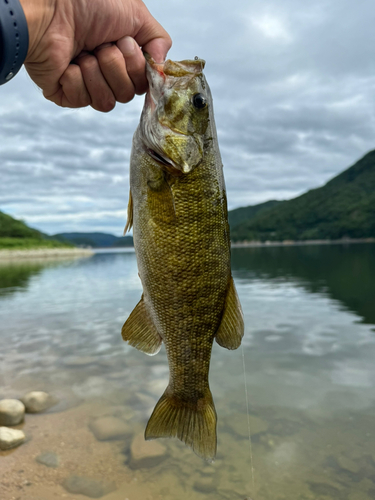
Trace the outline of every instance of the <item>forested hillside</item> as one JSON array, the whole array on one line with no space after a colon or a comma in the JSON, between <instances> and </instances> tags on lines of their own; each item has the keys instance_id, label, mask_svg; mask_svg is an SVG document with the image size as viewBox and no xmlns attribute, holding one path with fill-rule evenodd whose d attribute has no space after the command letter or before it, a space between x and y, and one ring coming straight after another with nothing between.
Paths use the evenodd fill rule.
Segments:
<instances>
[{"instance_id":1,"label":"forested hillside","mask_svg":"<svg viewBox=\"0 0 375 500\"><path fill-rule=\"evenodd\" d=\"M23 222L12 217L0 211L0 249L17 249L40 248L51 248L73 246L67 242L63 243L55 240L37 230L31 228Z\"/></svg>"},{"instance_id":2,"label":"forested hillside","mask_svg":"<svg viewBox=\"0 0 375 500\"><path fill-rule=\"evenodd\" d=\"M262 241L307 240L375 237L375 151L371 151L352 166L331 180L324 186L310 191L294 199L280 203L264 211L260 211L253 217L231 228L231 241Z\"/></svg>"}]
</instances>

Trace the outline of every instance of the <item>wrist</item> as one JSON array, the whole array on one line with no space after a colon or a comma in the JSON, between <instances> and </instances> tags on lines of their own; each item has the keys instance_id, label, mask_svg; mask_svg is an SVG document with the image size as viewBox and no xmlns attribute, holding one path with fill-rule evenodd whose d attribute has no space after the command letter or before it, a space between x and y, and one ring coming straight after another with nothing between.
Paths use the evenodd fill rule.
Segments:
<instances>
[{"instance_id":1,"label":"wrist","mask_svg":"<svg viewBox=\"0 0 375 500\"><path fill-rule=\"evenodd\" d=\"M35 50L52 20L55 9L56 0L20 0L27 22L29 34L29 47L25 63L26 63Z\"/></svg>"}]
</instances>

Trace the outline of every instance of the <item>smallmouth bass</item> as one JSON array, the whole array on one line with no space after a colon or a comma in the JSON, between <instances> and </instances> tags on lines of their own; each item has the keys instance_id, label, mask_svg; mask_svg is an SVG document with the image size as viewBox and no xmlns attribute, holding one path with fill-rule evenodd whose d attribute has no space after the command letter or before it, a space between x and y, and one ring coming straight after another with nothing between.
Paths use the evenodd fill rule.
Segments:
<instances>
[{"instance_id":1,"label":"smallmouth bass","mask_svg":"<svg viewBox=\"0 0 375 500\"><path fill-rule=\"evenodd\" d=\"M130 192L126 230L132 227L140 279L143 287L143 296L122 327L123 340L149 355L156 355L164 341L168 358L170 373L169 385L156 405L145 430L145 438L176 437L192 448L197 455L210 460L216 456L217 439L216 434L217 418L208 378L213 340L227 349L239 348L244 331L243 315L230 270L230 242L225 185L214 119L211 92L202 71L206 62L200 59L176 62L168 60L161 65L146 55L149 87L139 125L134 135L130 165Z\"/></svg>"}]
</instances>

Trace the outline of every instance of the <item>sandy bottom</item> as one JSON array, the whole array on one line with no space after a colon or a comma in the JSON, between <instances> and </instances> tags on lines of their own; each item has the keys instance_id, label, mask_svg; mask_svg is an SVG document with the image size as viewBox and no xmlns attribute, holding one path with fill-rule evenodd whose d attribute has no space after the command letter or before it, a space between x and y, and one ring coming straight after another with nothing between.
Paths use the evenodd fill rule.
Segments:
<instances>
[{"instance_id":1,"label":"sandy bottom","mask_svg":"<svg viewBox=\"0 0 375 500\"><path fill-rule=\"evenodd\" d=\"M252 432L252 463L250 457L246 414L225 415L225 407L219 408L219 436L217 460L212 464L207 464L176 440L161 440L167 447L166 460L152 468L133 470L130 465L130 446L134 437L144 430L145 418L124 404L116 404L116 398L91 400L62 412L26 416L26 422L20 426L27 434L27 442L16 449L0 453L1 500L54 500L63 498L83 500L88 496L70 493L61 485L68 477L75 475L114 484L116 490L101 497L105 500L170 500L174 499L219 500L350 500L373 500L375 496L375 455L374 451L375 413L323 422L313 420L303 413L280 411L276 415L272 409L252 410L250 417ZM90 420L105 415L113 415L128 422L131 433L128 437L112 441L98 441L89 429ZM55 452L60 460L58 468L50 468L34 460L41 452ZM346 441L354 443L349 449Z\"/></svg>"}]
</instances>

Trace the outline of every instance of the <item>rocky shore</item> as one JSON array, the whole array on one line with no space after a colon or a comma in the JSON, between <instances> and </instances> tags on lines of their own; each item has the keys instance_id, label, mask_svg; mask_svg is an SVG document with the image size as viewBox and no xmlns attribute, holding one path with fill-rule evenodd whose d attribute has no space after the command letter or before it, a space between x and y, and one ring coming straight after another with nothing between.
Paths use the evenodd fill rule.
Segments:
<instances>
[{"instance_id":1,"label":"rocky shore","mask_svg":"<svg viewBox=\"0 0 375 500\"><path fill-rule=\"evenodd\" d=\"M22 444L26 438L25 433L21 430L11 428L22 423L24 420L25 413L39 413L45 411L57 402L48 394L41 391L34 391L26 394L21 400L13 399L4 399L0 400L0 450L8 450L16 447Z\"/></svg>"},{"instance_id":2,"label":"rocky shore","mask_svg":"<svg viewBox=\"0 0 375 500\"><path fill-rule=\"evenodd\" d=\"M81 248L37 248L33 249L20 249L4 250L0 250L0 261L8 261L26 259L46 259L78 257L90 256L93 255L93 251L91 249Z\"/></svg>"},{"instance_id":3,"label":"rocky shore","mask_svg":"<svg viewBox=\"0 0 375 500\"><path fill-rule=\"evenodd\" d=\"M361 422L335 417L321 427L319 419L305 413L281 409L276 414L273 408L253 408L249 416L240 409L241 391L232 391L233 400L217 401L221 418L218 423L219 449L216 461L212 464L205 463L177 440L144 441L144 427L160 387L165 381L160 378L148 383L142 392L107 394L105 398L92 396L89 400L77 400L72 406L61 400L45 411L35 414L28 412L43 407L35 405L35 392L16 400L0 400L0 422L17 422L25 416L25 422L5 429L26 433L19 446L0 451L1 500L35 499L42 500L80 500L94 498L105 500L219 500L324 500L329 499L372 500L375 492L375 464L370 433L373 428L373 417L363 416ZM249 423L251 430L254 459L249 457ZM46 392L40 402L52 401ZM8 407L7 416L1 409L3 404ZM348 449L346 439L355 444ZM252 481L252 465L256 483ZM236 405L238 409L234 412L229 409ZM365 436L363 429L369 430L369 435ZM342 439L344 426L346 440Z\"/></svg>"}]
</instances>

